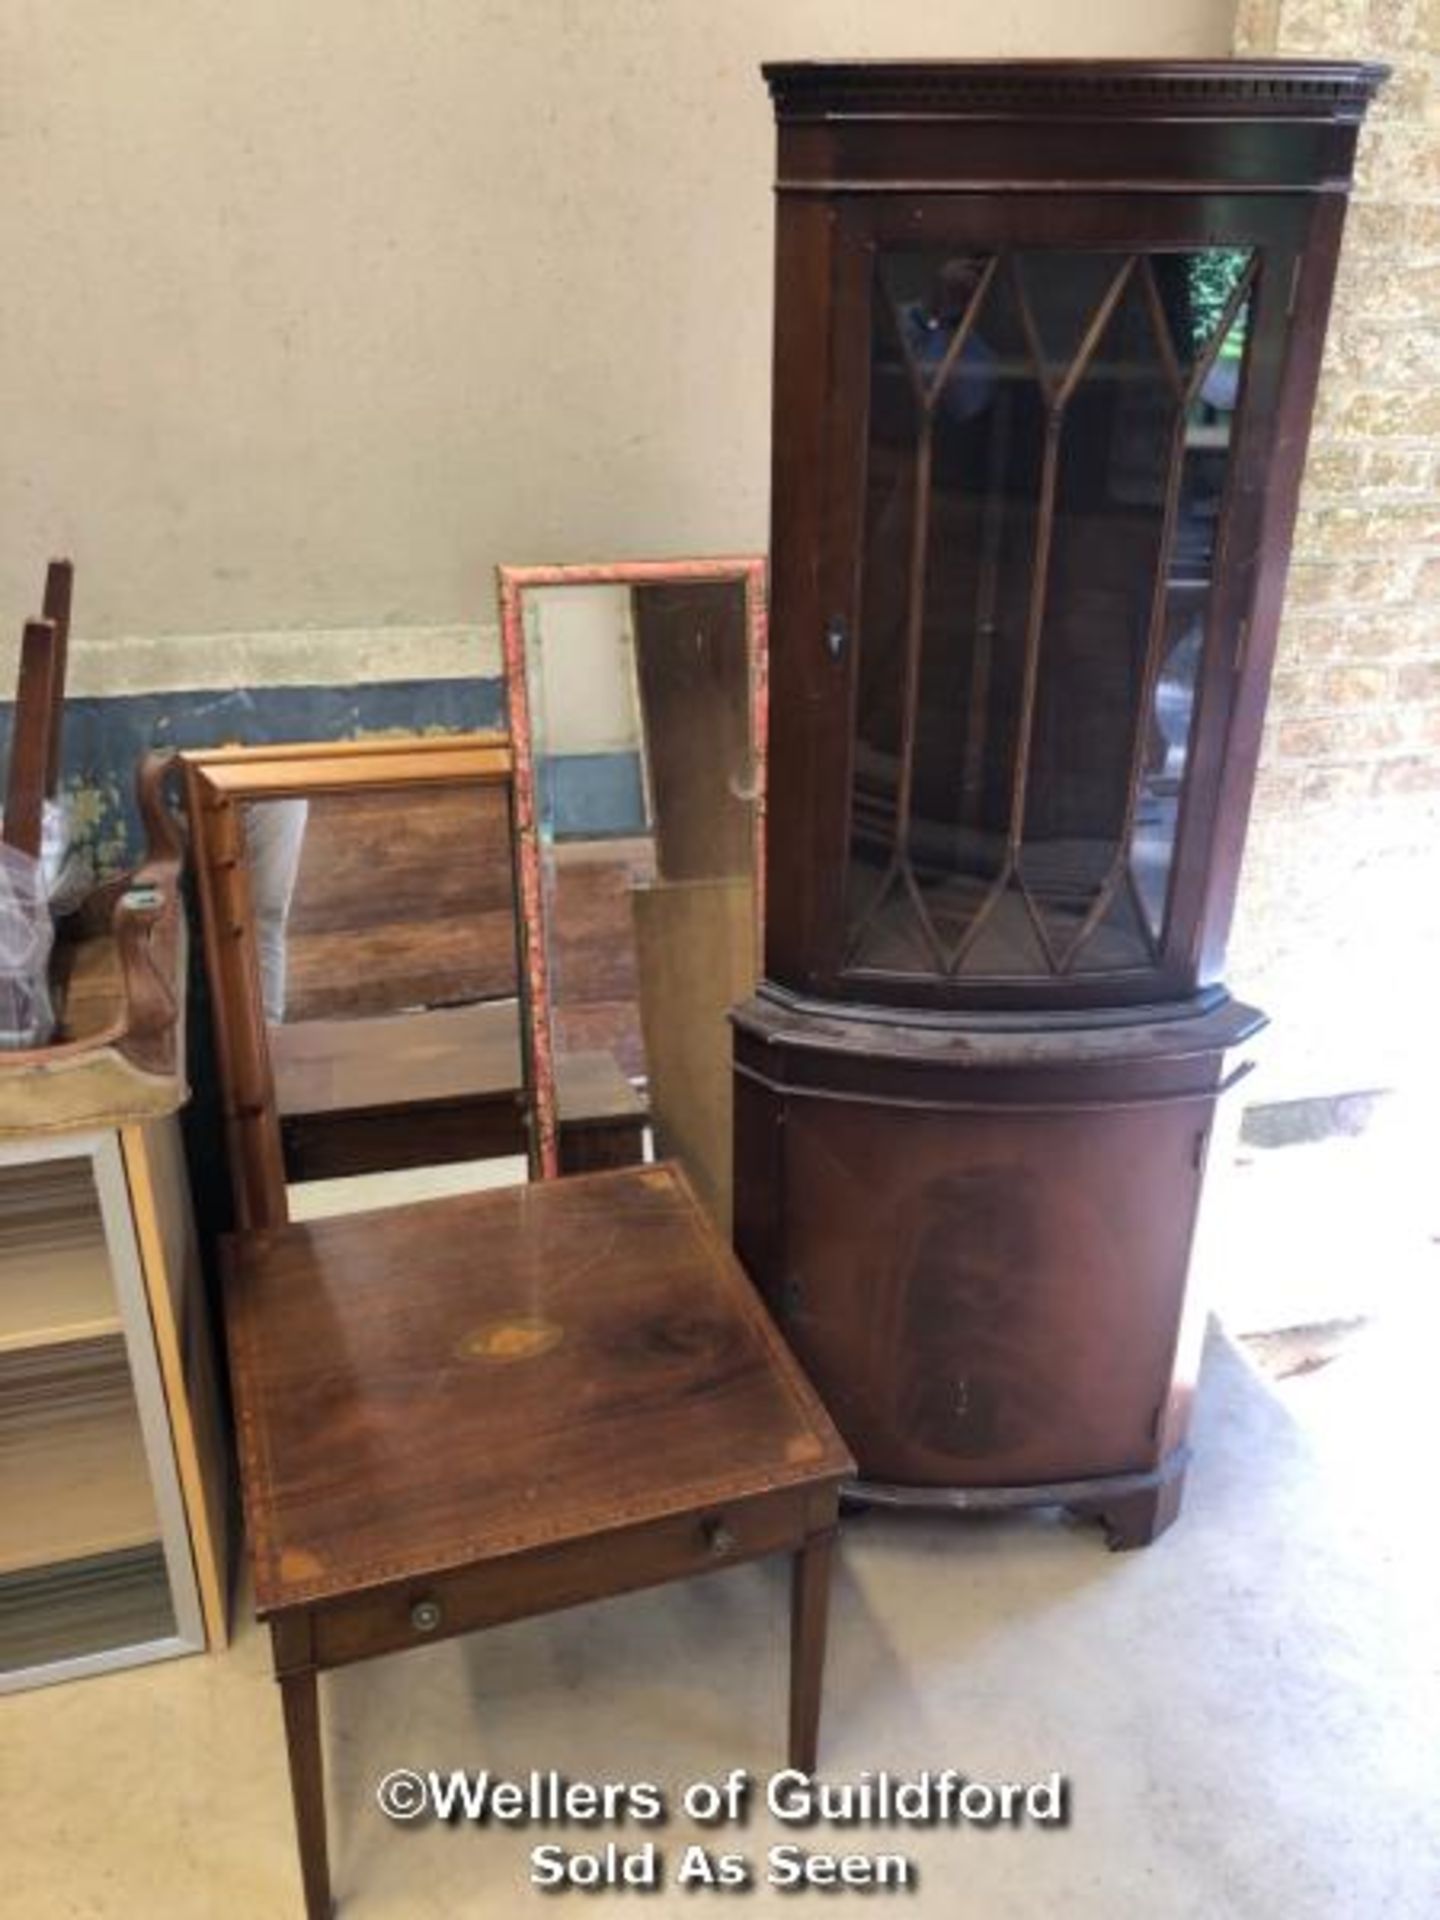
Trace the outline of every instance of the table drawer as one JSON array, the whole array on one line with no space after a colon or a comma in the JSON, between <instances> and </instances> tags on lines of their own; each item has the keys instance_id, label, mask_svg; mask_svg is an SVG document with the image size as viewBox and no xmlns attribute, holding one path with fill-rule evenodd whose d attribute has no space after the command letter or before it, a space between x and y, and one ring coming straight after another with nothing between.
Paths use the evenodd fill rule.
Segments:
<instances>
[{"instance_id":1,"label":"table drawer","mask_svg":"<svg viewBox=\"0 0 1440 1920\"><path fill-rule=\"evenodd\" d=\"M833 1523L837 1494L833 1483L825 1488L803 1487L659 1520L428 1577L422 1576L346 1600L319 1604L312 1614L316 1665L327 1667L423 1644L508 1621L713 1570L776 1551L798 1549L807 1535Z\"/></svg>"}]
</instances>

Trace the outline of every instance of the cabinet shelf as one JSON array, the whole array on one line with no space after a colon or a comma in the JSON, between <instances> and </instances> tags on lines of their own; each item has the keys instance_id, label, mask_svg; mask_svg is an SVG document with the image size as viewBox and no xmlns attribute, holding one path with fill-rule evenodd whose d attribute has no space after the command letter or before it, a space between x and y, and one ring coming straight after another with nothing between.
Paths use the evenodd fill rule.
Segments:
<instances>
[{"instance_id":1,"label":"cabinet shelf","mask_svg":"<svg viewBox=\"0 0 1440 1920\"><path fill-rule=\"evenodd\" d=\"M96 1342L72 1381L26 1380L14 1360L7 1366L0 1398L0 1575L38 1569L153 1544L161 1535L141 1431L122 1348L108 1355L109 1342Z\"/></svg>"},{"instance_id":2,"label":"cabinet shelf","mask_svg":"<svg viewBox=\"0 0 1440 1920\"><path fill-rule=\"evenodd\" d=\"M0 1168L0 1354L117 1334L121 1327L97 1197L87 1160L46 1162L23 1169Z\"/></svg>"},{"instance_id":3,"label":"cabinet shelf","mask_svg":"<svg viewBox=\"0 0 1440 1920\"><path fill-rule=\"evenodd\" d=\"M114 1297L104 1246L98 1235L94 1238L77 1236L70 1244L45 1246L14 1262L0 1250L0 1354L118 1334L121 1324Z\"/></svg>"}]
</instances>

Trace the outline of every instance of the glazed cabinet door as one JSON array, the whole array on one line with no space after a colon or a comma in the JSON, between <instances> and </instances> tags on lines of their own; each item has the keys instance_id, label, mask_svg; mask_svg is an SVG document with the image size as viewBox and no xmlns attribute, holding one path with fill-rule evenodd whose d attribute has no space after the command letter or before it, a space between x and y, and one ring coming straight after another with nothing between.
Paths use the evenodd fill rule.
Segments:
<instances>
[{"instance_id":1,"label":"glazed cabinet door","mask_svg":"<svg viewBox=\"0 0 1440 1920\"><path fill-rule=\"evenodd\" d=\"M955 1113L807 1099L791 1101L785 1113L778 1232L741 1250L757 1271L773 1276L767 1292L781 1326L858 1459L865 1480L916 1485L1029 1486L1152 1469L1158 1459L1180 1329L1208 1100L1110 1111Z\"/></svg>"},{"instance_id":2,"label":"glazed cabinet door","mask_svg":"<svg viewBox=\"0 0 1440 1920\"><path fill-rule=\"evenodd\" d=\"M948 1006L1132 1004L1193 988L1208 834L1247 631L1308 203L1294 196L1018 196L866 197L829 211L827 384L819 427L814 393L782 374L776 436L813 436L821 459L777 505L773 759L794 755L809 781L811 878L772 895L774 977L829 997ZM815 555L811 575L800 573L791 540Z\"/></svg>"}]
</instances>

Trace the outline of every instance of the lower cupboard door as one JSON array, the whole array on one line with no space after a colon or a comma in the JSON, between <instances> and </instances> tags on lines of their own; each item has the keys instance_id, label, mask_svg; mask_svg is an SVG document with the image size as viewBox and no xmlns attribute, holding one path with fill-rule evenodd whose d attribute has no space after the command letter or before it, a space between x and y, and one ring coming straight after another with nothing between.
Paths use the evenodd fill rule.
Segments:
<instances>
[{"instance_id":1,"label":"lower cupboard door","mask_svg":"<svg viewBox=\"0 0 1440 1920\"><path fill-rule=\"evenodd\" d=\"M785 1122L782 1274L777 1303L786 1333L870 1480L957 1486L1027 1485L1144 1469L1154 1464L1180 1319L1198 1186L1197 1141L1210 1115L1207 1102L1110 1111L950 1113L819 1100L791 1100Z\"/></svg>"}]
</instances>

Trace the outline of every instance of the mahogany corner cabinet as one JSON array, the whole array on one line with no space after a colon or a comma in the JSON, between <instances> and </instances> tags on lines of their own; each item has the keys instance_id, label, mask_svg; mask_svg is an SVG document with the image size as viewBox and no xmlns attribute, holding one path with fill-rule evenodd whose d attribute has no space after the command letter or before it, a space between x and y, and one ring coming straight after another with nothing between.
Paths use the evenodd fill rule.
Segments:
<instances>
[{"instance_id":1,"label":"mahogany corner cabinet","mask_svg":"<svg viewBox=\"0 0 1440 1920\"><path fill-rule=\"evenodd\" d=\"M1221 979L1304 455L1359 126L1384 68L1322 61L831 64L767 67L779 128L765 979L735 1015L737 1248L859 1460L858 1498L967 1509L1055 1503L1105 1520L1113 1545L1144 1544L1177 1514L1203 1314L1187 1291L1192 1235L1218 1098L1245 1070L1262 1015L1231 1000Z\"/></svg>"}]
</instances>

